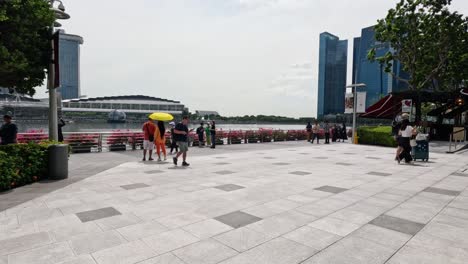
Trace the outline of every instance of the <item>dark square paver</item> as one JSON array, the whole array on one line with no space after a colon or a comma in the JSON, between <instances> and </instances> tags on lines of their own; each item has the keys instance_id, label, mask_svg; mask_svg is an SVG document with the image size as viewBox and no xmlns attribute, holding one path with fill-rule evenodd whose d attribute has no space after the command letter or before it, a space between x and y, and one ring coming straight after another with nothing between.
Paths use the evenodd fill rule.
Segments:
<instances>
[{"instance_id":1,"label":"dark square paver","mask_svg":"<svg viewBox=\"0 0 468 264\"><path fill-rule=\"evenodd\" d=\"M387 173L379 172L372 171L367 173L368 175L379 176L388 176L392 175L391 173Z\"/></svg>"},{"instance_id":2,"label":"dark square paver","mask_svg":"<svg viewBox=\"0 0 468 264\"><path fill-rule=\"evenodd\" d=\"M264 157L264 159L277 159L274 157Z\"/></svg>"},{"instance_id":3,"label":"dark square paver","mask_svg":"<svg viewBox=\"0 0 468 264\"><path fill-rule=\"evenodd\" d=\"M278 166L290 165L290 163L280 162L276 162L278 163L273 163L273 165L280 165Z\"/></svg>"},{"instance_id":4,"label":"dark square paver","mask_svg":"<svg viewBox=\"0 0 468 264\"><path fill-rule=\"evenodd\" d=\"M336 165L350 166L353 164L343 162L340 162L336 163Z\"/></svg>"},{"instance_id":5,"label":"dark square paver","mask_svg":"<svg viewBox=\"0 0 468 264\"><path fill-rule=\"evenodd\" d=\"M224 184L226 185L221 185L213 187L227 192L228 192L241 189L245 188L245 187L233 184Z\"/></svg>"},{"instance_id":6,"label":"dark square paver","mask_svg":"<svg viewBox=\"0 0 468 264\"><path fill-rule=\"evenodd\" d=\"M119 186L122 188L126 190L129 190L141 188L149 187L149 185L142 183L137 183L133 184Z\"/></svg>"},{"instance_id":7,"label":"dark square paver","mask_svg":"<svg viewBox=\"0 0 468 264\"><path fill-rule=\"evenodd\" d=\"M366 159L380 160L382 158L374 157L366 157Z\"/></svg>"},{"instance_id":8,"label":"dark square paver","mask_svg":"<svg viewBox=\"0 0 468 264\"><path fill-rule=\"evenodd\" d=\"M327 157L313 157L316 159L321 159L324 160L329 158Z\"/></svg>"},{"instance_id":9,"label":"dark square paver","mask_svg":"<svg viewBox=\"0 0 468 264\"><path fill-rule=\"evenodd\" d=\"M460 194L460 192L458 191L456 191L444 189L429 187L423 190L425 192L429 192L439 194L452 196L456 196Z\"/></svg>"},{"instance_id":10,"label":"dark square paver","mask_svg":"<svg viewBox=\"0 0 468 264\"><path fill-rule=\"evenodd\" d=\"M468 177L468 173L464 173L457 172L450 174L453 176L465 177Z\"/></svg>"},{"instance_id":11,"label":"dark square paver","mask_svg":"<svg viewBox=\"0 0 468 264\"><path fill-rule=\"evenodd\" d=\"M386 215L381 215L375 219L370 222L370 224L385 228L396 231L404 233L411 235L414 235L420 231L425 225L421 223L411 221L404 219L399 218Z\"/></svg>"},{"instance_id":12,"label":"dark square paver","mask_svg":"<svg viewBox=\"0 0 468 264\"><path fill-rule=\"evenodd\" d=\"M236 211L231 213L213 218L216 220L230 226L234 228L237 228L242 227L255 222L262 220L262 218L249 214L240 211Z\"/></svg>"},{"instance_id":13,"label":"dark square paver","mask_svg":"<svg viewBox=\"0 0 468 264\"><path fill-rule=\"evenodd\" d=\"M218 162L214 164L217 165L228 165L232 163L224 162Z\"/></svg>"},{"instance_id":14,"label":"dark square paver","mask_svg":"<svg viewBox=\"0 0 468 264\"><path fill-rule=\"evenodd\" d=\"M146 174L155 174L162 173L165 171L159 170L151 170L149 171L145 171Z\"/></svg>"},{"instance_id":15,"label":"dark square paver","mask_svg":"<svg viewBox=\"0 0 468 264\"><path fill-rule=\"evenodd\" d=\"M227 159L227 157L224 157L221 156L217 157L214 158L218 159Z\"/></svg>"},{"instance_id":16,"label":"dark square paver","mask_svg":"<svg viewBox=\"0 0 468 264\"><path fill-rule=\"evenodd\" d=\"M235 173L235 172L227 170L224 170L215 172L217 174L222 175L226 175Z\"/></svg>"},{"instance_id":17,"label":"dark square paver","mask_svg":"<svg viewBox=\"0 0 468 264\"><path fill-rule=\"evenodd\" d=\"M322 186L314 189L317 190L332 193L336 193L334 194L340 193L349 189L337 187L334 186L330 186L326 185L327 186Z\"/></svg>"},{"instance_id":18,"label":"dark square paver","mask_svg":"<svg viewBox=\"0 0 468 264\"><path fill-rule=\"evenodd\" d=\"M295 172L290 172L290 174L298 175L302 176L306 175L310 175L311 174L310 172L298 171L293 171Z\"/></svg>"},{"instance_id":19,"label":"dark square paver","mask_svg":"<svg viewBox=\"0 0 468 264\"><path fill-rule=\"evenodd\" d=\"M112 207L107 207L105 208L104 208L93 210L76 213L77 217L83 222L87 222L110 217L122 214L114 208Z\"/></svg>"}]
</instances>

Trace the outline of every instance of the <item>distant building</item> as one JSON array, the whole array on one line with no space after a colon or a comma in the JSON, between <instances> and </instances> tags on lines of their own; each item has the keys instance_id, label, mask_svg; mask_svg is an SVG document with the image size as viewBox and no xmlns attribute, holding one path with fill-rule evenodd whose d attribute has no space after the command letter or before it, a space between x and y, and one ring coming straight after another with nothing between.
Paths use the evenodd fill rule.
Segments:
<instances>
[{"instance_id":1,"label":"distant building","mask_svg":"<svg viewBox=\"0 0 468 264\"><path fill-rule=\"evenodd\" d=\"M81 94L80 85L80 45L83 44L83 38L76 35L67 34L61 29L59 39L59 59L60 88L57 90L60 94L62 99L71 99L80 98Z\"/></svg>"},{"instance_id":2,"label":"distant building","mask_svg":"<svg viewBox=\"0 0 468 264\"><path fill-rule=\"evenodd\" d=\"M389 43L383 43L375 40L375 33L374 26L363 28L360 37L354 39L353 58L353 83L365 83L366 85L365 91L367 92L366 103L366 107L368 107L375 103L382 97L391 92L406 90L408 85L394 78L393 78L391 74L385 72L385 68L376 61L372 62L367 59L368 51L375 47L376 49L376 56L379 57L384 55L392 49ZM403 68L400 62L397 61L393 63L393 73L403 78L408 78L408 74L403 71Z\"/></svg>"},{"instance_id":3,"label":"distant building","mask_svg":"<svg viewBox=\"0 0 468 264\"><path fill-rule=\"evenodd\" d=\"M204 116L210 117L214 117L219 116L219 113L216 111L208 111L200 110L196 110L196 112L195 112L197 116L202 117L206 117Z\"/></svg>"},{"instance_id":4,"label":"distant building","mask_svg":"<svg viewBox=\"0 0 468 264\"><path fill-rule=\"evenodd\" d=\"M317 112L318 117L330 114L344 113L344 105L346 88L347 60L347 56L348 40L341 40L337 37L327 32L323 32L320 36L319 65L318 97Z\"/></svg>"},{"instance_id":5,"label":"distant building","mask_svg":"<svg viewBox=\"0 0 468 264\"><path fill-rule=\"evenodd\" d=\"M140 95L131 95L127 96L115 96L91 98L71 99L62 101L62 111L64 115L72 119L81 117L102 119L103 116L107 119L109 113L114 110L118 110L125 113L127 120L139 120L146 119L150 113L157 112L164 112L169 113L175 116L175 118L179 118L182 116L185 106L178 101Z\"/></svg>"}]
</instances>

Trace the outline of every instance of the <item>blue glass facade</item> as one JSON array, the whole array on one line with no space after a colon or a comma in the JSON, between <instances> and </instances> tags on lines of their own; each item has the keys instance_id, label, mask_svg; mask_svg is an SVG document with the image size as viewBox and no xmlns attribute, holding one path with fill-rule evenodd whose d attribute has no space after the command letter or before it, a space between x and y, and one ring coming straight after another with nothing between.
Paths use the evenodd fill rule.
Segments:
<instances>
[{"instance_id":1,"label":"blue glass facade","mask_svg":"<svg viewBox=\"0 0 468 264\"><path fill-rule=\"evenodd\" d=\"M59 43L60 83L60 87L58 91L60 93L63 100L68 99L73 99L81 97L80 84L80 46L83 42L82 37L74 35L66 34L62 31L60 35Z\"/></svg>"},{"instance_id":2,"label":"blue glass facade","mask_svg":"<svg viewBox=\"0 0 468 264\"><path fill-rule=\"evenodd\" d=\"M317 115L320 117L329 114L344 113L344 104L347 68L347 54L348 44L347 40L339 40L339 38L327 32L323 32L320 36L319 65Z\"/></svg>"},{"instance_id":3,"label":"blue glass facade","mask_svg":"<svg viewBox=\"0 0 468 264\"><path fill-rule=\"evenodd\" d=\"M376 56L378 57L384 55L392 49L388 43L382 43L375 40L375 35L374 26L362 29L361 36L362 37L354 39L353 58L353 83L364 83L367 85L366 90L367 94L366 103L366 107L368 107L375 103L381 98L389 93L407 89L407 85L393 78L391 74L385 72L383 67L376 61L372 62L367 59L367 55L370 49L376 47ZM403 77L407 74L403 72L401 63L395 62L393 65L393 72L399 76Z\"/></svg>"}]
</instances>

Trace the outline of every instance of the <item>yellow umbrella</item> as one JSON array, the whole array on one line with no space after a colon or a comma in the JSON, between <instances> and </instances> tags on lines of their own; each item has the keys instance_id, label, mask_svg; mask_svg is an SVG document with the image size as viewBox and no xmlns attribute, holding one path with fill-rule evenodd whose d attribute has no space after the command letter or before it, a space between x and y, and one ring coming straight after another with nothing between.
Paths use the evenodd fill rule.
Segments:
<instances>
[{"instance_id":1,"label":"yellow umbrella","mask_svg":"<svg viewBox=\"0 0 468 264\"><path fill-rule=\"evenodd\" d=\"M152 114L148 117L154 120L163 121L170 121L174 119L174 118L171 114L159 112L157 112Z\"/></svg>"}]
</instances>

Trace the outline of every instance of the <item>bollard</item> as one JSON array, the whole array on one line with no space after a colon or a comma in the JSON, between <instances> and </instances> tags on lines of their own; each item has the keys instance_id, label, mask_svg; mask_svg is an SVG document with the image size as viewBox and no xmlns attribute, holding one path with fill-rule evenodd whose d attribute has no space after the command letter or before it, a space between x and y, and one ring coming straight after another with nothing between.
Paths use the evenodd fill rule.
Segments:
<instances>
[{"instance_id":1,"label":"bollard","mask_svg":"<svg viewBox=\"0 0 468 264\"><path fill-rule=\"evenodd\" d=\"M58 145L51 145L48 149L48 175L49 179L54 180L59 180L68 178L68 145L64 144Z\"/></svg>"}]
</instances>

